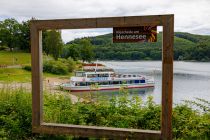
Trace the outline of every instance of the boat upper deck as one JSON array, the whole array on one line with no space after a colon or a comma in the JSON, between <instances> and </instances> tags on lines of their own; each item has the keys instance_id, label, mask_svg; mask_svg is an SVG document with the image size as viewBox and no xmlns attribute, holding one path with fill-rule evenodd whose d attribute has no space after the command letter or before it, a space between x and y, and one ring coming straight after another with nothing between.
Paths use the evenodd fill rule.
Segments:
<instances>
[{"instance_id":1,"label":"boat upper deck","mask_svg":"<svg viewBox=\"0 0 210 140\"><path fill-rule=\"evenodd\" d=\"M75 72L75 76L71 77L71 81L80 82L84 82L84 81L88 82L105 81L111 81L115 80L115 81L132 80L146 80L145 76L144 76L137 74L116 74L113 72L85 72L81 71L76 73Z\"/></svg>"}]
</instances>

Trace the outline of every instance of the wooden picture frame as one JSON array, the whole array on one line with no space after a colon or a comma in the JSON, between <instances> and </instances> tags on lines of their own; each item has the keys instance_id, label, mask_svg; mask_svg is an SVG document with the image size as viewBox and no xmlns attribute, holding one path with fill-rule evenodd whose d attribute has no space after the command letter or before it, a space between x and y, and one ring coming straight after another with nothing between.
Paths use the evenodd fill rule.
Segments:
<instances>
[{"instance_id":1,"label":"wooden picture frame","mask_svg":"<svg viewBox=\"0 0 210 140\"><path fill-rule=\"evenodd\" d=\"M128 138L129 139L155 140L157 139L168 140L172 140L172 103L173 81L173 54L174 32L174 15L152 15L150 16L138 16L116 17L91 18L73 19L40 20L32 20L30 26L31 39L32 73L32 129L33 133L61 134L68 134L76 136L91 137L102 137L122 139ZM51 29L75 29L98 28L127 27L133 27L136 26L163 26L162 61L162 102L161 125L161 131L131 129L93 126L73 125L50 123L43 122L43 99L42 66L42 30Z\"/></svg>"}]
</instances>

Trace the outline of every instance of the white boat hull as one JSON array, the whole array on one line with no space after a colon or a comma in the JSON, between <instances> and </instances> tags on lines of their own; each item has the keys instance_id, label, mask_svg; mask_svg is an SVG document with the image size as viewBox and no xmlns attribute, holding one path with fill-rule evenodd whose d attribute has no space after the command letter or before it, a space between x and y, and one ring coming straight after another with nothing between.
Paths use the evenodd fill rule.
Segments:
<instances>
[{"instance_id":1,"label":"white boat hull","mask_svg":"<svg viewBox=\"0 0 210 140\"><path fill-rule=\"evenodd\" d=\"M63 89L68 90L72 92L79 92L92 91L96 91L111 90L119 90L121 88L129 89L136 88L149 88L154 87L154 83L148 83L146 84L131 84L115 85L98 85L97 87L89 86L72 86L69 84L70 85L65 84L67 85L63 86L62 85Z\"/></svg>"}]
</instances>

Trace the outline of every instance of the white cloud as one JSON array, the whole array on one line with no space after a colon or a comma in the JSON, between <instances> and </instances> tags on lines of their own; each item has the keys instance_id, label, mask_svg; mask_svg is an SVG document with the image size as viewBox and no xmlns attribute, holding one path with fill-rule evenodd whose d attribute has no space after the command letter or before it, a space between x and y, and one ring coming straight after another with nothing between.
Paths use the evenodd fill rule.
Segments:
<instances>
[{"instance_id":1,"label":"white cloud","mask_svg":"<svg viewBox=\"0 0 210 140\"><path fill-rule=\"evenodd\" d=\"M210 0L178 0L174 1L168 0L157 0L153 1L143 0L140 1L136 0L127 0L129 1L121 0L72 0L0 0L0 20L7 18L15 18L19 21L30 19L32 17L39 19L52 19L75 18L97 17L116 16L125 16L142 15L175 14L175 31L185 31L193 33L204 34L210 34ZM98 35L99 29L95 33L91 32L84 33L85 30L81 32L73 33L75 36L86 35ZM69 39L73 38L72 33L68 35L68 31L64 31L63 35L66 42L69 37ZM102 34L102 32L99 33Z\"/></svg>"},{"instance_id":2,"label":"white cloud","mask_svg":"<svg viewBox=\"0 0 210 140\"><path fill-rule=\"evenodd\" d=\"M85 37L89 37L101 35L109 33L113 32L112 31L112 29L108 28L110 29L82 29L66 30L62 30L62 36L65 43L71 40L78 38Z\"/></svg>"}]
</instances>

